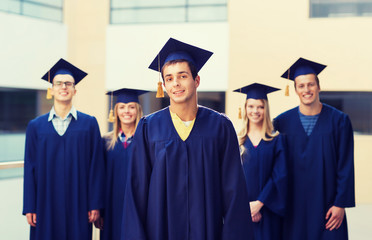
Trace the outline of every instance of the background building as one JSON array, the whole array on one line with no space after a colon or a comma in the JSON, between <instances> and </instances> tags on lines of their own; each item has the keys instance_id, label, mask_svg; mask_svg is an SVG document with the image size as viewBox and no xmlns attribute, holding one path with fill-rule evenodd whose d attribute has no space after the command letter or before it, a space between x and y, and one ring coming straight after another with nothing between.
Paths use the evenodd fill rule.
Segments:
<instances>
[{"instance_id":1,"label":"background building","mask_svg":"<svg viewBox=\"0 0 372 240\"><path fill-rule=\"evenodd\" d=\"M350 233L368 233L368 228L359 216L352 219L353 214L359 214L359 209L364 209L362 214L372 211L372 175L368 173L372 167L372 154L369 148L372 144L372 77L369 70L372 62L372 35L369 29L372 24L372 0L285 0L281 1L213 0L58 0L1 0L0 5L0 70L0 162L23 161L24 139L25 130L29 120L50 110L53 101L44 99L49 84L39 79L61 56L89 73L85 80L77 85L77 94L74 104L79 110L97 117L102 134L110 128L107 120L109 100L104 92L122 87L139 88L155 91L159 75L147 67L167 40L172 37L214 52L210 60L200 72L199 103L227 113L239 130L238 108L243 106L245 96L232 92L233 89L255 82L265 83L284 89L289 83L290 97L284 97L284 90L269 95L272 117L299 104L292 83L280 77L289 66L301 56L329 66L319 75L322 92L321 100L349 114L355 131L355 167L357 204L363 207L350 211L349 221L353 228ZM25 219L21 216L22 202L22 168L0 169L0 190L2 197L0 203L0 219L0 236L5 236L9 239L23 239L28 237L28 227ZM145 115L168 105L168 99L155 99L153 93L142 97Z\"/></svg>"}]
</instances>

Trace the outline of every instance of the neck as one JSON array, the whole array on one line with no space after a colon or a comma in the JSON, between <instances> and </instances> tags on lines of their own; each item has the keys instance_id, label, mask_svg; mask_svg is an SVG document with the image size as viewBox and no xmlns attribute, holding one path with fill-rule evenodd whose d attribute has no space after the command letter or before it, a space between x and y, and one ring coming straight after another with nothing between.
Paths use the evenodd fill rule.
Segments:
<instances>
[{"instance_id":1,"label":"neck","mask_svg":"<svg viewBox=\"0 0 372 240\"><path fill-rule=\"evenodd\" d=\"M191 121L195 119L197 114L198 108L196 101L189 104L172 104L172 101L170 105L170 110L174 113L176 113L179 118L183 121Z\"/></svg>"},{"instance_id":2,"label":"neck","mask_svg":"<svg viewBox=\"0 0 372 240\"><path fill-rule=\"evenodd\" d=\"M121 123L121 129L127 138L133 136L135 131L135 125L134 123L129 125L127 124L125 124Z\"/></svg>"},{"instance_id":3,"label":"neck","mask_svg":"<svg viewBox=\"0 0 372 240\"><path fill-rule=\"evenodd\" d=\"M249 122L248 134L261 134L262 128L262 122L258 123L255 123Z\"/></svg>"},{"instance_id":4,"label":"neck","mask_svg":"<svg viewBox=\"0 0 372 240\"><path fill-rule=\"evenodd\" d=\"M63 102L59 102L55 101L54 104L54 109L57 115L63 119L65 118L71 109L72 105L72 102L65 103Z\"/></svg>"},{"instance_id":5,"label":"neck","mask_svg":"<svg viewBox=\"0 0 372 240\"><path fill-rule=\"evenodd\" d=\"M319 101L318 101L311 105L308 105L300 104L299 109L302 114L311 116L312 115L316 115L320 113L322 109L322 103Z\"/></svg>"}]
</instances>

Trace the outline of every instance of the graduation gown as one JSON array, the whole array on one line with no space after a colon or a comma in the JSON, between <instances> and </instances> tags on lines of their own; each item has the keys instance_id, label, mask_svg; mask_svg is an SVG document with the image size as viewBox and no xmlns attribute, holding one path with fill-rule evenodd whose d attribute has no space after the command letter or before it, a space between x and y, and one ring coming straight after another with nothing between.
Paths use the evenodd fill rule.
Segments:
<instances>
[{"instance_id":1,"label":"graduation gown","mask_svg":"<svg viewBox=\"0 0 372 240\"><path fill-rule=\"evenodd\" d=\"M30 121L27 128L26 135L24 174L24 195L23 214L30 213L37 213L36 227L31 227L30 240L91 240L92 225L88 221L88 211L103 208L103 193L104 171L103 151L98 124L95 118L78 111L76 121L73 117L66 131L61 137L55 130L52 121L48 122L48 113Z\"/></svg>"},{"instance_id":2,"label":"graduation gown","mask_svg":"<svg viewBox=\"0 0 372 240\"><path fill-rule=\"evenodd\" d=\"M249 201L261 201L265 205L260 210L262 217L261 221L253 224L255 236L254 240L280 240L282 232L282 217L285 212L285 205L287 190L287 172L285 155L281 135L280 135L269 141L261 140L258 146L255 148L248 136L243 145L245 150L242 155L242 160L248 191Z\"/></svg>"},{"instance_id":3,"label":"graduation gown","mask_svg":"<svg viewBox=\"0 0 372 240\"><path fill-rule=\"evenodd\" d=\"M344 208L355 206L353 147L353 130L348 116L340 111L324 103L321 112L311 134L307 137L299 117L299 108L297 107L279 115L274 121L274 127L283 134L286 142L288 156L289 190L288 208L284 221L284 239L293 240L303 239L304 240L339 240L348 239L346 215L339 229L331 231L325 229L326 222L325 218L326 214L330 207L335 206Z\"/></svg>"},{"instance_id":4,"label":"graduation gown","mask_svg":"<svg viewBox=\"0 0 372 240\"><path fill-rule=\"evenodd\" d=\"M252 239L253 234L246 186L241 164L237 137L231 122L223 115L207 108L199 106L193 129L186 140L182 141L174 127L170 116L169 107L141 119L136 131L133 142L133 154L125 197L123 225L124 233L122 239L129 240L139 239L158 240L232 240L247 240Z\"/></svg>"},{"instance_id":5,"label":"graduation gown","mask_svg":"<svg viewBox=\"0 0 372 240\"><path fill-rule=\"evenodd\" d=\"M132 148L132 143L129 144L127 148L124 148L123 143L118 139L113 149L107 150L105 155L106 165L106 192L105 199L104 222L104 229L101 233L101 239L108 240L119 240L121 236L123 209L125 188L127 179L128 167L129 159L131 154Z\"/></svg>"}]
</instances>

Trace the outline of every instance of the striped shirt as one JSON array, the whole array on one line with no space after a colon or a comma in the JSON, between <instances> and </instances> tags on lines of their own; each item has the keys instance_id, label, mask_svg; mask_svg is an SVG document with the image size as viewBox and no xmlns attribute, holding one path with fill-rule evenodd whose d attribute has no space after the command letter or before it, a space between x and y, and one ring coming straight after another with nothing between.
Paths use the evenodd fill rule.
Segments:
<instances>
[{"instance_id":1,"label":"striped shirt","mask_svg":"<svg viewBox=\"0 0 372 240\"><path fill-rule=\"evenodd\" d=\"M299 112L299 116L303 127L308 136L311 134L314 127L319 117L319 114L315 115L305 115L298 111Z\"/></svg>"},{"instance_id":2,"label":"striped shirt","mask_svg":"<svg viewBox=\"0 0 372 240\"><path fill-rule=\"evenodd\" d=\"M70 110L65 119L63 119L57 115L53 106L49 114L48 120L49 122L52 121L54 127L58 134L61 136L65 133L71 121L71 120L73 116L76 121L77 119L77 112L73 105Z\"/></svg>"}]
</instances>

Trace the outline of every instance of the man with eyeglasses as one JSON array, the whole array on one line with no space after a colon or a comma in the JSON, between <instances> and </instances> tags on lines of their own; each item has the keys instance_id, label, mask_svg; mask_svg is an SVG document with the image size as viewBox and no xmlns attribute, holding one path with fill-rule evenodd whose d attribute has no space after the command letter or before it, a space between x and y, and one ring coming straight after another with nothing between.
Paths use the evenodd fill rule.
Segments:
<instances>
[{"instance_id":1,"label":"man with eyeglasses","mask_svg":"<svg viewBox=\"0 0 372 240\"><path fill-rule=\"evenodd\" d=\"M104 173L103 151L98 123L95 117L77 111L72 104L72 100L76 93L75 85L79 83L87 74L63 59L61 59L41 78L53 84L52 88L47 90L54 99L54 105L50 112L31 120L27 128L26 137L24 173L24 198L23 213L31 227L30 234L30 240L51 240L79 239L87 240L92 238L92 223L99 217L100 211L103 207L103 193Z\"/></svg>"}]
</instances>

